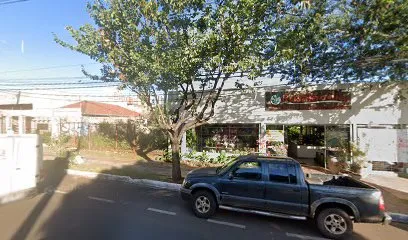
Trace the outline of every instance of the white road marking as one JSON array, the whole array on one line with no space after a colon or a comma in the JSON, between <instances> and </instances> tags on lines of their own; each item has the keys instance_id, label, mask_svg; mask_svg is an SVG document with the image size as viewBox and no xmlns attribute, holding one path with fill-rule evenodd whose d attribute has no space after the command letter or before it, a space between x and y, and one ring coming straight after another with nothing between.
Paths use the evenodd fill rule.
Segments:
<instances>
[{"instance_id":1,"label":"white road marking","mask_svg":"<svg viewBox=\"0 0 408 240\"><path fill-rule=\"evenodd\" d=\"M107 203L115 203L115 201L113 200L107 199L96 197L88 196L88 199L99 201Z\"/></svg>"},{"instance_id":2,"label":"white road marking","mask_svg":"<svg viewBox=\"0 0 408 240\"><path fill-rule=\"evenodd\" d=\"M241 228L241 229L245 229L246 227L247 226L243 225L227 222L214 220L212 219L207 219L207 221L213 223L223 225L234 227Z\"/></svg>"},{"instance_id":3,"label":"white road marking","mask_svg":"<svg viewBox=\"0 0 408 240\"><path fill-rule=\"evenodd\" d=\"M291 237L307 240L328 240L330 239L317 237L303 235L291 233L287 233L285 234L289 237Z\"/></svg>"},{"instance_id":4,"label":"white road marking","mask_svg":"<svg viewBox=\"0 0 408 240\"><path fill-rule=\"evenodd\" d=\"M68 194L68 192L58 190L54 190L54 193L64 194Z\"/></svg>"},{"instance_id":5,"label":"white road marking","mask_svg":"<svg viewBox=\"0 0 408 240\"><path fill-rule=\"evenodd\" d=\"M169 215L173 215L173 216L177 214L174 212L167 211L153 208L149 208L146 210L155 212Z\"/></svg>"}]
</instances>

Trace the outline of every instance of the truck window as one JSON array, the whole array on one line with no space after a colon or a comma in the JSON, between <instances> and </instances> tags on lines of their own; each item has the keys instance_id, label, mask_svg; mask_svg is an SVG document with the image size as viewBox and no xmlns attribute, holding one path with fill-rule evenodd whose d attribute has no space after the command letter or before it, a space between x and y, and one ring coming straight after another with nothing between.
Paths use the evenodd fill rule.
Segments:
<instances>
[{"instance_id":1,"label":"truck window","mask_svg":"<svg viewBox=\"0 0 408 240\"><path fill-rule=\"evenodd\" d=\"M256 161L251 161L247 162L244 162L239 165L233 172L233 177L239 179L257 181L261 180L262 176L262 169L260 163Z\"/></svg>"},{"instance_id":2,"label":"truck window","mask_svg":"<svg viewBox=\"0 0 408 240\"><path fill-rule=\"evenodd\" d=\"M268 166L269 177L269 181L274 182L284 183L291 184L296 184L297 182L296 174L296 170L294 166L293 165L289 165L286 163L269 163Z\"/></svg>"}]
</instances>

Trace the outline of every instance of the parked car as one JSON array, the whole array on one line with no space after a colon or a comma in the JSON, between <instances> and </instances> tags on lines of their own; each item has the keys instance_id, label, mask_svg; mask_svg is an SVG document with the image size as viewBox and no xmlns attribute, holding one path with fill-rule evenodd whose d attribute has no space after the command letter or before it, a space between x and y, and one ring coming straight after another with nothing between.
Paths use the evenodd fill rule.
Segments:
<instances>
[{"instance_id":1,"label":"parked car","mask_svg":"<svg viewBox=\"0 0 408 240\"><path fill-rule=\"evenodd\" d=\"M318 177L324 181L315 181L311 178L306 179L300 164L293 159L285 157L264 157L251 155L240 157L219 168L203 168L191 171L186 177L180 191L182 199L191 201L192 208L196 216L203 218L210 218L218 208L223 209L299 220L314 219L319 230L324 236L334 239L346 238L353 232L353 222L379 223L390 224L391 218L386 213L381 191L369 185L346 176L324 175Z\"/></svg>"}]
</instances>

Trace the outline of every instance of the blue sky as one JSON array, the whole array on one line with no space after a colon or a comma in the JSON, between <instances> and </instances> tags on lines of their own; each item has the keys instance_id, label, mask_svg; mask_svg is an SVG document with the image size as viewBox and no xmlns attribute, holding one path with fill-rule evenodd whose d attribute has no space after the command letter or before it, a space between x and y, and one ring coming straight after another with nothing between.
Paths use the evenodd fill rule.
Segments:
<instances>
[{"instance_id":1,"label":"blue sky","mask_svg":"<svg viewBox=\"0 0 408 240\"><path fill-rule=\"evenodd\" d=\"M6 71L64 65L80 64L93 62L89 57L62 47L56 44L53 40L53 32L65 40L69 40L69 36L64 27L70 25L78 27L86 23L93 23L86 10L86 0L28 0L30 1L4 5L0 5L0 73ZM80 67L74 67L49 70L22 72L4 73L0 75L0 79L7 77L34 77L61 76L81 76ZM86 66L92 69L96 69L97 65ZM24 51L20 48L24 40Z\"/></svg>"},{"instance_id":2,"label":"blue sky","mask_svg":"<svg viewBox=\"0 0 408 240\"><path fill-rule=\"evenodd\" d=\"M56 33L61 39L71 41L70 35L64 28L69 25L77 28L86 23L93 23L86 10L87 0L28 0L30 1L4 5L0 5L0 84L0 103L15 103L18 90L7 90L19 88L21 92L21 103L34 103L35 108L50 108L62 106L80 100L106 101L113 100L106 96L112 96L117 93L126 95L131 93L126 91L119 93L116 87L47 90L25 90L22 85L9 87L4 85L17 84L43 83L51 81L60 83L77 82L79 81L62 78L57 80L35 80L29 78L72 77L83 76L80 64L96 63L89 57L62 47L54 42L52 33ZM99 73L99 65L85 65L86 70L93 73ZM67 65L78 65L73 67L56 68L45 70L31 70L34 69ZM81 97L64 97L63 94L81 95ZM22 41L24 41L24 51L22 51ZM96 98L91 95L105 96ZM69 85L58 85L63 88Z\"/></svg>"}]
</instances>

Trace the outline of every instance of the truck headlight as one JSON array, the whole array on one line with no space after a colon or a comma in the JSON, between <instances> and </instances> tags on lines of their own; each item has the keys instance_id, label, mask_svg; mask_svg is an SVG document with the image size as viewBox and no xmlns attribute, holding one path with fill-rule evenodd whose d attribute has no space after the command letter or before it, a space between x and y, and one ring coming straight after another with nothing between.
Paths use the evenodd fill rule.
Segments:
<instances>
[{"instance_id":1,"label":"truck headlight","mask_svg":"<svg viewBox=\"0 0 408 240\"><path fill-rule=\"evenodd\" d=\"M186 178L183 180L182 187L186 188L190 187L191 184Z\"/></svg>"}]
</instances>

